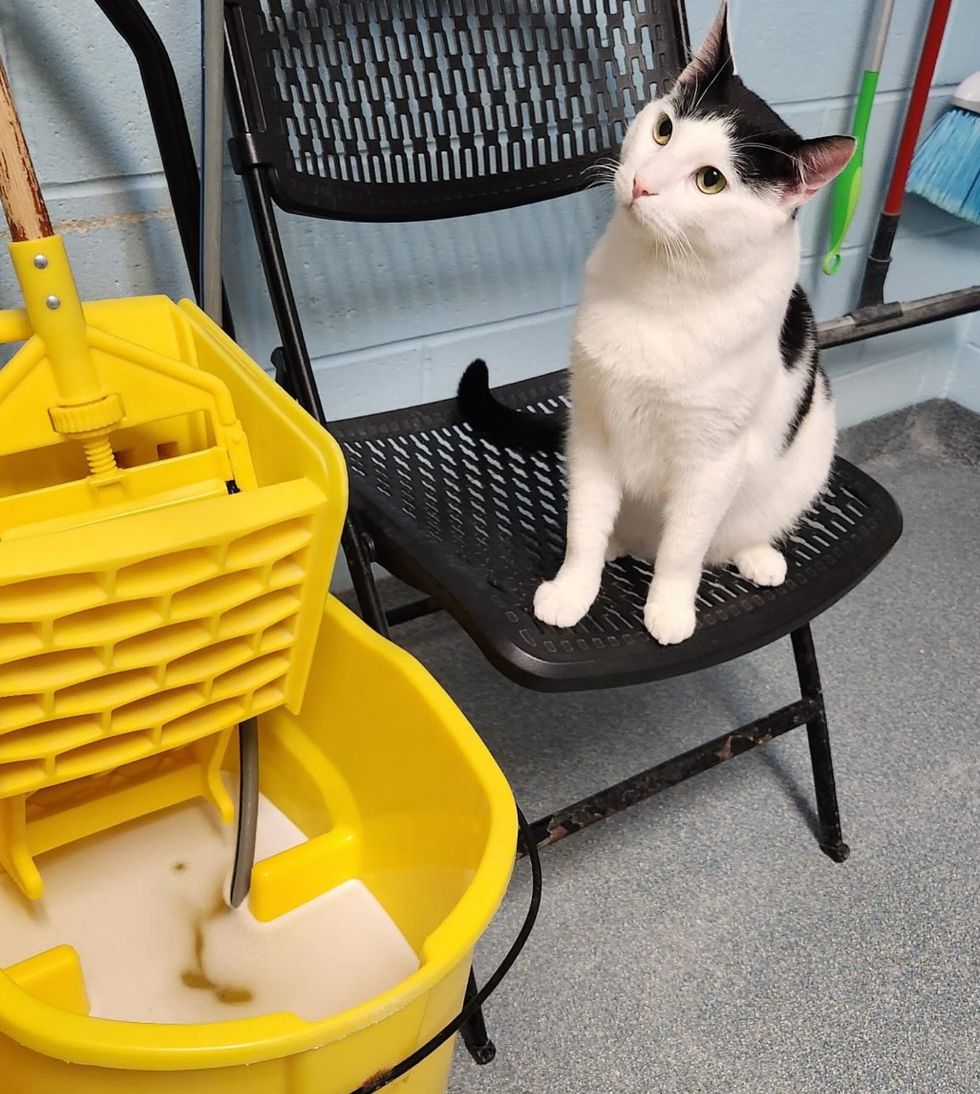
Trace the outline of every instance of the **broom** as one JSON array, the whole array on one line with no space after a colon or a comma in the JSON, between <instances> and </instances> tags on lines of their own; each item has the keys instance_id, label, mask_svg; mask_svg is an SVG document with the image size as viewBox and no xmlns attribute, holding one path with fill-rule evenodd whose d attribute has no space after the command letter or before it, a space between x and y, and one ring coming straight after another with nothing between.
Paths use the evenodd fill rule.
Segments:
<instances>
[{"instance_id":1,"label":"broom","mask_svg":"<svg viewBox=\"0 0 980 1094\"><path fill-rule=\"evenodd\" d=\"M962 81L954 94L952 108L943 115L922 143L915 155L909 178L908 191L923 197L940 208L980 225L980 71Z\"/></svg>"}]
</instances>

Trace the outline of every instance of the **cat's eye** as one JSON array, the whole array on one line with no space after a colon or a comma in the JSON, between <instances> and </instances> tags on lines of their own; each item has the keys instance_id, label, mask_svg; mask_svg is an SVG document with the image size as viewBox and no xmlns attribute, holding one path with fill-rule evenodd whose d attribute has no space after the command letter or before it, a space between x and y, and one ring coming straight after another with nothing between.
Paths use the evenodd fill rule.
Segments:
<instances>
[{"instance_id":1,"label":"cat's eye","mask_svg":"<svg viewBox=\"0 0 980 1094\"><path fill-rule=\"evenodd\" d=\"M662 146L667 144L671 137L673 129L673 124L668 115L662 114L657 120L653 129L653 137L656 143Z\"/></svg>"},{"instance_id":2,"label":"cat's eye","mask_svg":"<svg viewBox=\"0 0 980 1094\"><path fill-rule=\"evenodd\" d=\"M700 191L710 195L719 193L724 190L727 184L725 177L717 168L710 166L700 168L696 175L696 183Z\"/></svg>"}]
</instances>

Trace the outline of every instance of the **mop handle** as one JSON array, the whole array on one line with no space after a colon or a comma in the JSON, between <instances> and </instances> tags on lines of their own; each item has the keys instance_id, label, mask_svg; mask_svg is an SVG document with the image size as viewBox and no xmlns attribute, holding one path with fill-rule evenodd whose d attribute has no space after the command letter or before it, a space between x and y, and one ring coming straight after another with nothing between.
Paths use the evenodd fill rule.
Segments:
<instances>
[{"instance_id":1,"label":"mop handle","mask_svg":"<svg viewBox=\"0 0 980 1094\"><path fill-rule=\"evenodd\" d=\"M895 0L882 0L872 48L867 66L863 73L850 134L856 139L855 151L847 165L835 181L832 193L830 243L822 264L824 274L835 274L841 265L841 249L857 209L863 185L863 163L869 125L874 105L876 91Z\"/></svg>"},{"instance_id":2,"label":"mop handle","mask_svg":"<svg viewBox=\"0 0 980 1094\"><path fill-rule=\"evenodd\" d=\"M124 416L118 396L103 389L91 357L82 308L62 240L54 232L14 103L6 70L0 60L0 196L11 234L10 255L23 292L32 330L43 342L57 391L58 405L47 408L53 429L65 437L77 437L83 447L91 475L107 477L116 471L116 462L107 434Z\"/></svg>"},{"instance_id":3,"label":"mop handle","mask_svg":"<svg viewBox=\"0 0 980 1094\"><path fill-rule=\"evenodd\" d=\"M54 234L33 164L14 104L6 71L0 60L0 197L13 242L19 242L49 237Z\"/></svg>"}]
</instances>

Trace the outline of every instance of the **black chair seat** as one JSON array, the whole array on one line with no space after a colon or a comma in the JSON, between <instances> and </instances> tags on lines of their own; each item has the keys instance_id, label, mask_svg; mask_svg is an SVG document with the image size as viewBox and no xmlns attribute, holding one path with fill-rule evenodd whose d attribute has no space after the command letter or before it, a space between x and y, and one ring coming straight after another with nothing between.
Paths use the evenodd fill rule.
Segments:
<instances>
[{"instance_id":1,"label":"black chair seat","mask_svg":"<svg viewBox=\"0 0 980 1094\"><path fill-rule=\"evenodd\" d=\"M443 602L500 672L522 685L541 690L573 690L634 684L686 673L734 658L774 641L823 612L856 585L885 555L900 535L903 520L895 501L880 485L843 459L836 459L829 491L785 544L789 576L779 588L760 588L742 579L733 569L705 571L699 592L697 631L687 642L662 648L643 627L643 611L651 567L628 558L606 565L600 595L587 617L571 630L552 627L536 621L530 607L537 583L556 572L563 558L565 519L564 458L552 453L527 453L498 448L474 433L451 400L334 423L330 428L345 450L350 472L352 505L374 543L377 560L396 576ZM508 405L554 414L565 406L566 373L558 372L498 389L497 395Z\"/></svg>"}]
</instances>

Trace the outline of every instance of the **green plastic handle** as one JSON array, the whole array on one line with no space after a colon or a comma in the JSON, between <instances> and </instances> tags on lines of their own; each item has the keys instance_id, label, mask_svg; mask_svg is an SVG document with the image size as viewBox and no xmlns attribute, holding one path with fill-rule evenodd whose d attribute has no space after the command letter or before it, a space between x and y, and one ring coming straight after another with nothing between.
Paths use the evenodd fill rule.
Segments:
<instances>
[{"instance_id":1,"label":"green plastic handle","mask_svg":"<svg viewBox=\"0 0 980 1094\"><path fill-rule=\"evenodd\" d=\"M848 164L835 182L832 199L830 229L830 247L823 260L822 267L826 274L831 275L837 272L841 262L840 250L855 213L861 193L865 144L879 76L879 72L867 70L863 75L852 125L852 135L856 140L855 152Z\"/></svg>"}]
</instances>

